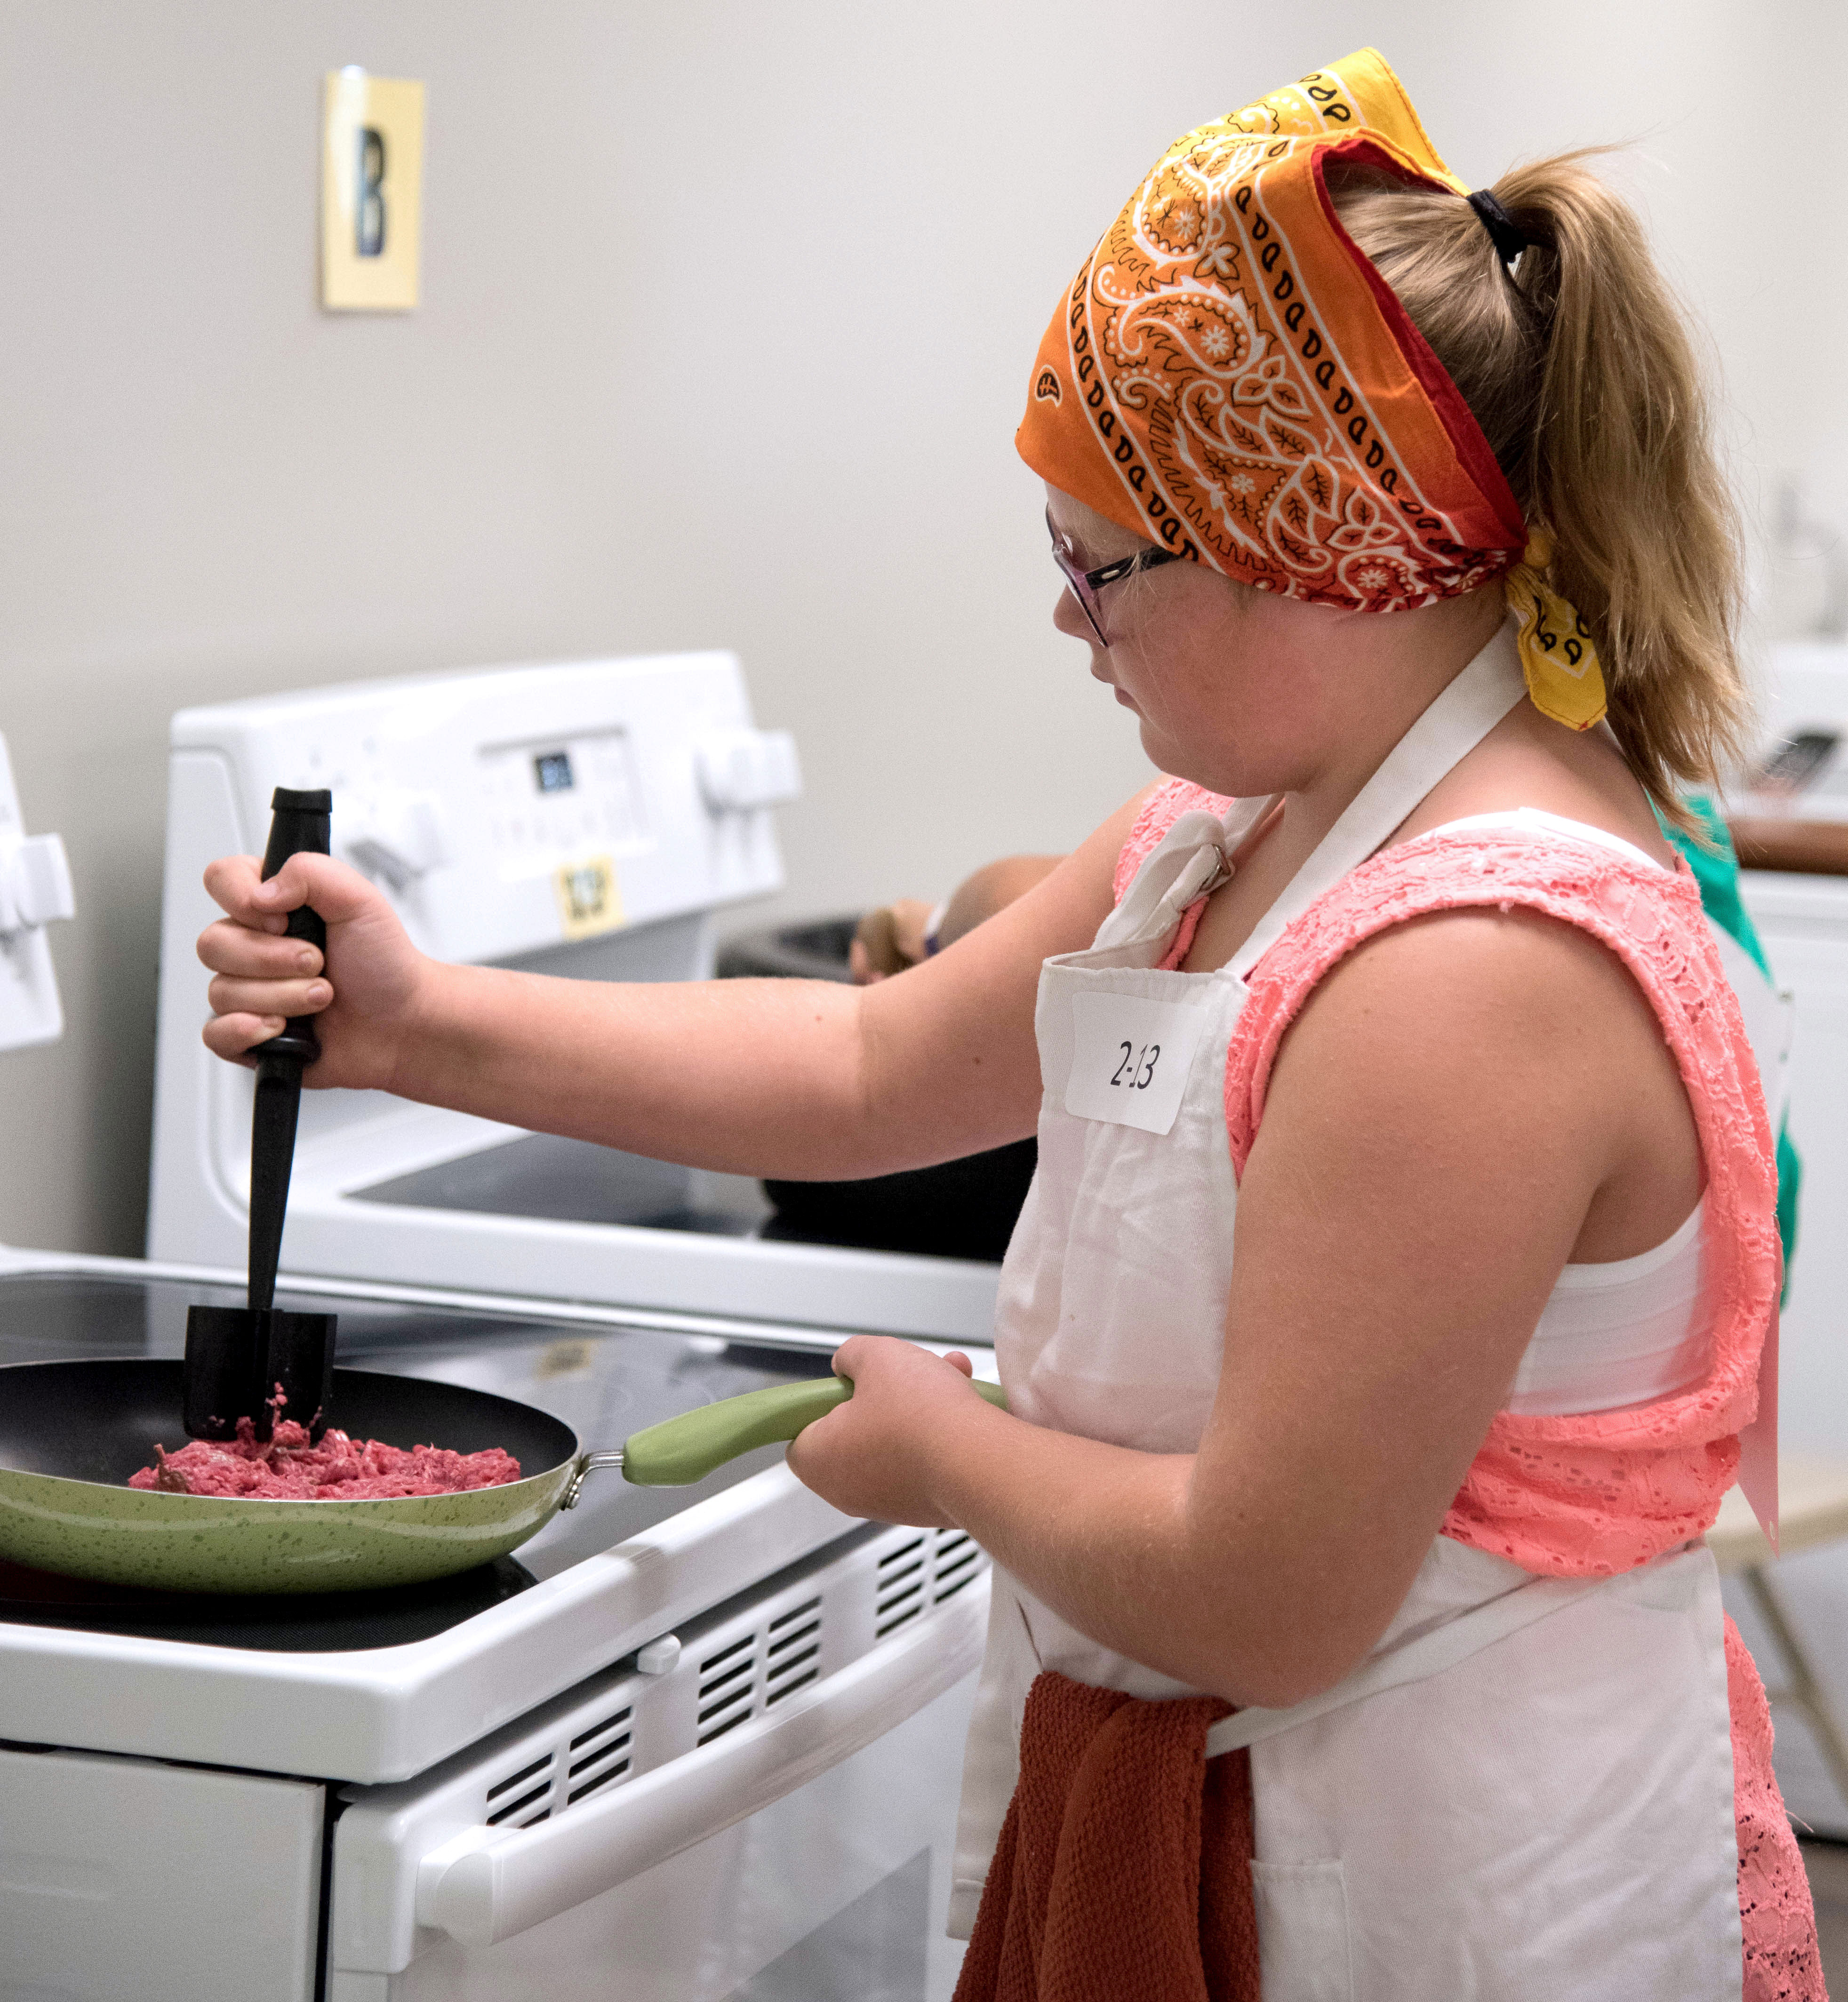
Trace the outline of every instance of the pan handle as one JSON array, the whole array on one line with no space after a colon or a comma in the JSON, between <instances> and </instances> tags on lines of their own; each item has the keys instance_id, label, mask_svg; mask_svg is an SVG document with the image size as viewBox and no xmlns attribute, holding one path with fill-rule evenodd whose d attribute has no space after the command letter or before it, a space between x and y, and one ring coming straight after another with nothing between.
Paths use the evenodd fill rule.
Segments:
<instances>
[{"instance_id":1,"label":"pan handle","mask_svg":"<svg viewBox=\"0 0 1848 2002\"><path fill-rule=\"evenodd\" d=\"M809 1424L835 1409L852 1395L851 1381L837 1376L774 1386L700 1407L632 1435L619 1455L588 1455L584 1466L620 1464L626 1479L636 1484L657 1486L691 1484L743 1453L771 1442L791 1440ZM972 1387L988 1402L1004 1411L1008 1405L1000 1385L976 1381Z\"/></svg>"},{"instance_id":2,"label":"pan handle","mask_svg":"<svg viewBox=\"0 0 1848 2002\"><path fill-rule=\"evenodd\" d=\"M577 1506L585 1481L589 1474L606 1469L621 1468L624 1463L624 1449L590 1451L581 1455L560 1507L561 1512Z\"/></svg>"}]
</instances>

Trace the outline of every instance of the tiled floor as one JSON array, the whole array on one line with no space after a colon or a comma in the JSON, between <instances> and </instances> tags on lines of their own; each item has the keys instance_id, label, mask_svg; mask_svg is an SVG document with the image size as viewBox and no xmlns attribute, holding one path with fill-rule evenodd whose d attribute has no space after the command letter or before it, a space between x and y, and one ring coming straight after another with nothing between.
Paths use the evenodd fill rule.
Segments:
<instances>
[{"instance_id":1,"label":"tiled floor","mask_svg":"<svg viewBox=\"0 0 1848 2002\"><path fill-rule=\"evenodd\" d=\"M1815 1906L1821 1952L1825 1982L1832 1994L1848 1998L1848 1843L1809 1842L1802 1846Z\"/></svg>"}]
</instances>

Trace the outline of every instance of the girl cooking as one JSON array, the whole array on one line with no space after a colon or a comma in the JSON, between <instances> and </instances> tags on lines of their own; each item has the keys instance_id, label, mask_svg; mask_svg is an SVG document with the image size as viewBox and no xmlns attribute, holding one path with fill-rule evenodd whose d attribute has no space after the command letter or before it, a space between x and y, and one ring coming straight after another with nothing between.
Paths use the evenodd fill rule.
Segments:
<instances>
[{"instance_id":1,"label":"girl cooking","mask_svg":"<svg viewBox=\"0 0 1848 2002\"><path fill-rule=\"evenodd\" d=\"M1632 216L1574 159L1518 169L1472 195L1438 159L1390 68L1365 51L1176 142L1087 258L1040 347L1018 445L1042 476L1064 592L1055 612L1169 774L1007 909L896 982L608 987L424 961L367 881L326 858L298 856L267 885L247 857L214 865L211 1048L236 1059L294 1015L320 1016L319 1084L372 1088L697 1165L790 1178L873 1175L1039 1135L1039 1170L1003 1268L997 1345L1011 1413L976 1397L962 1359L858 1337L836 1358L856 1393L790 1449L799 1477L850 1514L966 1528L997 1561L995 1610L966 1770L957 1899L972 1938L962 1996L1308 1998L1822 1997L1808 1888L1770 1771L1768 1714L1700 1540L1750 1442L1779 1273L1770 1132L1751 1051L1688 876L1656 821L1737 748L1736 554L1685 333ZM281 933L303 902L327 922L327 957Z\"/></svg>"}]
</instances>

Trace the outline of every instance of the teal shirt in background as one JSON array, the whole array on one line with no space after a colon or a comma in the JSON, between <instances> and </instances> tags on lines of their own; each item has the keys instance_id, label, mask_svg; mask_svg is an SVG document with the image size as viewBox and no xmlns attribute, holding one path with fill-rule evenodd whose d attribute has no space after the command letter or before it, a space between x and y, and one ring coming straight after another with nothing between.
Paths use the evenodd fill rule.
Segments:
<instances>
[{"instance_id":1,"label":"teal shirt in background","mask_svg":"<svg viewBox=\"0 0 1848 2002\"><path fill-rule=\"evenodd\" d=\"M1663 835L1686 860L1698 884L1707 915L1741 947L1769 982L1773 977L1766 956L1741 898L1737 856L1727 828L1710 800L1695 796L1686 803L1702 827L1699 838L1661 822ZM1776 1151L1778 1182L1777 1216L1787 1281L1797 1233L1797 1212L1801 1176L1801 1163L1784 1127L1780 1124Z\"/></svg>"}]
</instances>

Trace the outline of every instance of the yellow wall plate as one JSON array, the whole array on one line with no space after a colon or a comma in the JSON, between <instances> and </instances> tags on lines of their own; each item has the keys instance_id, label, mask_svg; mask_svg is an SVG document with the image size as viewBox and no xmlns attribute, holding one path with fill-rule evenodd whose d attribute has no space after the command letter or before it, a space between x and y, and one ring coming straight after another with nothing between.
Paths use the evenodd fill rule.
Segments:
<instances>
[{"instance_id":1,"label":"yellow wall plate","mask_svg":"<svg viewBox=\"0 0 1848 2002\"><path fill-rule=\"evenodd\" d=\"M561 866L554 871L554 884L567 940L577 940L618 928L624 923L624 907L614 859L606 854Z\"/></svg>"},{"instance_id":2,"label":"yellow wall plate","mask_svg":"<svg viewBox=\"0 0 1848 2002\"><path fill-rule=\"evenodd\" d=\"M321 303L332 310L407 310L417 305L418 292L424 86L421 81L377 77L351 66L326 75L322 174Z\"/></svg>"}]
</instances>

